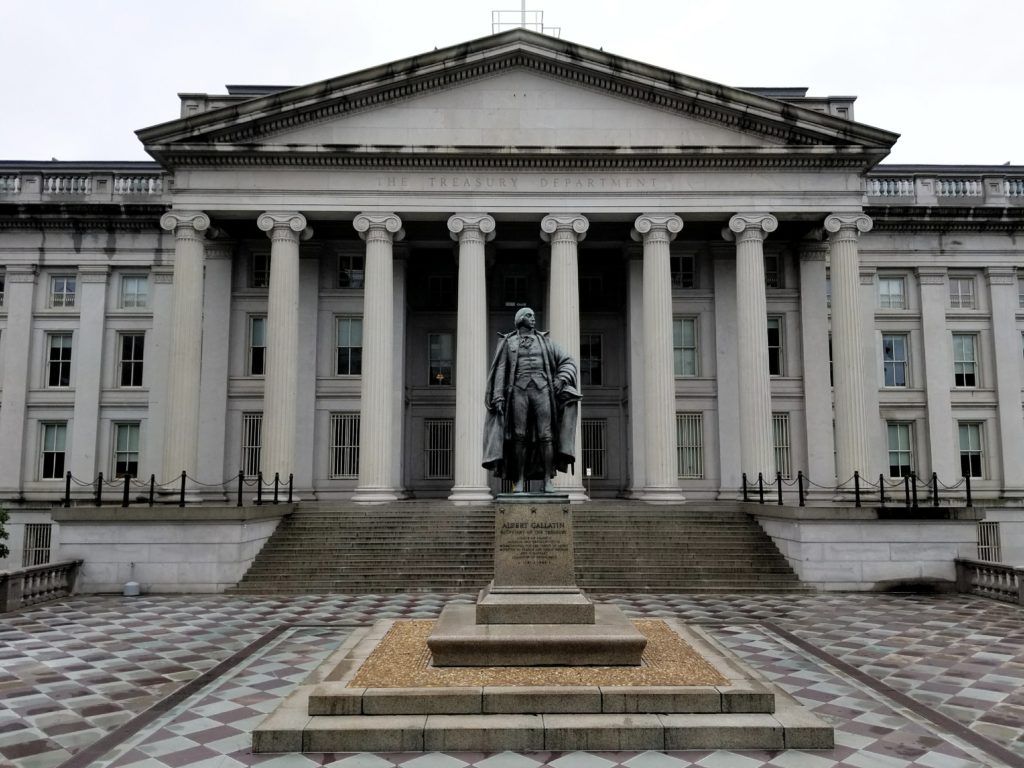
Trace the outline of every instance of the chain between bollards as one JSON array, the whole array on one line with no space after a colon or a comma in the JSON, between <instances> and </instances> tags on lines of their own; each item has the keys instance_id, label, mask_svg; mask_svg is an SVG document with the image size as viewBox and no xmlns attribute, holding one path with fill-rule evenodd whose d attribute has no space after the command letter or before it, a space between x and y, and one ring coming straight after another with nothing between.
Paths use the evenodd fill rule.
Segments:
<instances>
[{"instance_id":1,"label":"chain between bollards","mask_svg":"<svg viewBox=\"0 0 1024 768\"><path fill-rule=\"evenodd\" d=\"M911 482L912 498L912 505L914 509L918 509L918 498L917 477L915 472L911 472L910 477Z\"/></svg>"},{"instance_id":2,"label":"chain between bollards","mask_svg":"<svg viewBox=\"0 0 1024 768\"><path fill-rule=\"evenodd\" d=\"M148 503L149 507L154 507L155 485L155 474L151 474L149 488L149 494Z\"/></svg>"},{"instance_id":3,"label":"chain between bollards","mask_svg":"<svg viewBox=\"0 0 1024 768\"><path fill-rule=\"evenodd\" d=\"M124 483L121 508L126 508L129 506L130 490L130 485L131 475L127 472L124 476Z\"/></svg>"},{"instance_id":4,"label":"chain between bollards","mask_svg":"<svg viewBox=\"0 0 1024 768\"><path fill-rule=\"evenodd\" d=\"M885 483L884 476L881 472L879 475L879 490L880 506L885 507L886 500L885 497Z\"/></svg>"},{"instance_id":5,"label":"chain between bollards","mask_svg":"<svg viewBox=\"0 0 1024 768\"><path fill-rule=\"evenodd\" d=\"M103 474L101 471L98 475L96 482L96 491L94 503L96 507L102 506L102 496L103 478Z\"/></svg>"},{"instance_id":6,"label":"chain between bollards","mask_svg":"<svg viewBox=\"0 0 1024 768\"><path fill-rule=\"evenodd\" d=\"M180 487L179 498L179 502L178 506L182 508L185 507L185 496L186 480L187 476L186 471L183 470L181 473Z\"/></svg>"},{"instance_id":7,"label":"chain between bollards","mask_svg":"<svg viewBox=\"0 0 1024 768\"><path fill-rule=\"evenodd\" d=\"M743 502L749 502L748 491L748 480L746 472L742 473L743 489ZM70 478L70 472L69 475Z\"/></svg>"},{"instance_id":8,"label":"chain between bollards","mask_svg":"<svg viewBox=\"0 0 1024 768\"><path fill-rule=\"evenodd\" d=\"M262 471L258 471L257 476L257 494L256 505L262 505L263 476Z\"/></svg>"},{"instance_id":9,"label":"chain between bollards","mask_svg":"<svg viewBox=\"0 0 1024 768\"><path fill-rule=\"evenodd\" d=\"M279 473L275 472L274 478L273 497L273 503L274 505L278 504L279 496L279 488L280 480Z\"/></svg>"},{"instance_id":10,"label":"chain between bollards","mask_svg":"<svg viewBox=\"0 0 1024 768\"><path fill-rule=\"evenodd\" d=\"M973 506L972 499L971 482L971 478L969 474L965 474L964 477L965 482L966 498L966 506L970 508Z\"/></svg>"},{"instance_id":11,"label":"chain between bollards","mask_svg":"<svg viewBox=\"0 0 1024 768\"><path fill-rule=\"evenodd\" d=\"M70 471L67 471L65 478L65 491L63 507L70 508L71 504L70 499L70 491L71 487L72 475Z\"/></svg>"},{"instance_id":12,"label":"chain between bollards","mask_svg":"<svg viewBox=\"0 0 1024 768\"><path fill-rule=\"evenodd\" d=\"M855 469L853 477L854 481L855 501L855 507L861 507L860 486L860 478L859 471Z\"/></svg>"},{"instance_id":13,"label":"chain between bollards","mask_svg":"<svg viewBox=\"0 0 1024 768\"><path fill-rule=\"evenodd\" d=\"M805 507L804 482L804 476L802 470L798 470L798 487L799 507Z\"/></svg>"},{"instance_id":14,"label":"chain between bollards","mask_svg":"<svg viewBox=\"0 0 1024 768\"><path fill-rule=\"evenodd\" d=\"M777 504L782 507L783 504L782 473L778 470L776 473L777 497Z\"/></svg>"},{"instance_id":15,"label":"chain between bollards","mask_svg":"<svg viewBox=\"0 0 1024 768\"><path fill-rule=\"evenodd\" d=\"M237 483L237 507L243 507L243 496L244 474L241 469L238 474Z\"/></svg>"},{"instance_id":16,"label":"chain between bollards","mask_svg":"<svg viewBox=\"0 0 1024 768\"><path fill-rule=\"evenodd\" d=\"M289 473L288 482L288 494L287 501L291 505L293 497L293 473Z\"/></svg>"},{"instance_id":17,"label":"chain between bollards","mask_svg":"<svg viewBox=\"0 0 1024 768\"><path fill-rule=\"evenodd\" d=\"M758 476L758 488L759 502L762 506L764 503L764 488L763 473L759 471Z\"/></svg>"}]
</instances>

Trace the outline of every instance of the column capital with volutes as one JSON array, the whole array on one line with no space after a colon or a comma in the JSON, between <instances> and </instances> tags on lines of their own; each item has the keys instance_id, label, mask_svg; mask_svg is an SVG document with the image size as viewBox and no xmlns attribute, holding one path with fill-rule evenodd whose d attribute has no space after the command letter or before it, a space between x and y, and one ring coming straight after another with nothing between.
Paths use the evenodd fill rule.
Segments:
<instances>
[{"instance_id":1,"label":"column capital with volutes","mask_svg":"<svg viewBox=\"0 0 1024 768\"><path fill-rule=\"evenodd\" d=\"M190 211L172 210L163 214L160 219L160 225L163 229L175 232L176 236L180 237L203 232L210 228L211 220L206 213L198 211Z\"/></svg>"},{"instance_id":2,"label":"column capital with volutes","mask_svg":"<svg viewBox=\"0 0 1024 768\"><path fill-rule=\"evenodd\" d=\"M458 213L453 215L448 219L447 224L452 240L461 242L465 239L479 237L484 242L489 242L495 238L495 221L493 217L487 214L473 213Z\"/></svg>"},{"instance_id":3,"label":"column capital with volutes","mask_svg":"<svg viewBox=\"0 0 1024 768\"><path fill-rule=\"evenodd\" d=\"M652 240L662 240L670 243L683 228L683 221L679 216L672 214L643 214L635 220L631 236L633 240L646 243Z\"/></svg>"},{"instance_id":4,"label":"column capital with volutes","mask_svg":"<svg viewBox=\"0 0 1024 768\"><path fill-rule=\"evenodd\" d=\"M377 240L385 240L389 242L399 241L404 238L404 231L400 217L393 213L361 213L353 219L353 226L364 241Z\"/></svg>"},{"instance_id":5,"label":"column capital with volutes","mask_svg":"<svg viewBox=\"0 0 1024 768\"><path fill-rule=\"evenodd\" d=\"M824 227L829 236L829 241L848 240L857 240L860 234L868 232L873 228L873 220L864 213L847 213L831 214L824 219Z\"/></svg>"},{"instance_id":6,"label":"column capital with volutes","mask_svg":"<svg viewBox=\"0 0 1024 768\"><path fill-rule=\"evenodd\" d=\"M261 214L256 221L259 229L267 233L271 239L285 239L295 242L299 240L308 240L313 234L312 230L303 214L297 212L279 211L268 211Z\"/></svg>"},{"instance_id":7,"label":"column capital with volutes","mask_svg":"<svg viewBox=\"0 0 1024 768\"><path fill-rule=\"evenodd\" d=\"M727 228L723 230L723 238L727 240L734 240L738 241L755 239L761 241L769 234L777 229L778 221L776 217L767 213L739 213L730 218Z\"/></svg>"},{"instance_id":8,"label":"column capital with volutes","mask_svg":"<svg viewBox=\"0 0 1024 768\"><path fill-rule=\"evenodd\" d=\"M585 237L589 227L589 220L581 214L549 214L543 218L540 225L541 229L541 238L546 242L561 237L570 237L577 242L581 242Z\"/></svg>"}]
</instances>

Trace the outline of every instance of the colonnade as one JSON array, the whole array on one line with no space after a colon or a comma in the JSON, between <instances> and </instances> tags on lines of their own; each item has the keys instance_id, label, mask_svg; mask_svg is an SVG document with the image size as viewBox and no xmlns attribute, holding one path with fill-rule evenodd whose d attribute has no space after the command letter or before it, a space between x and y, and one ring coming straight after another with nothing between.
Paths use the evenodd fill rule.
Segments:
<instances>
[{"instance_id":1,"label":"colonnade","mask_svg":"<svg viewBox=\"0 0 1024 768\"><path fill-rule=\"evenodd\" d=\"M670 243L684 227L681 217L669 214L643 214L635 220L631 236L642 245L642 375L642 397L632 396L633 417L644 425L640 437L645 477L633 479L640 498L656 502L684 500L677 480ZM360 213L352 224L366 244L365 260L359 475L353 500L374 503L398 499L393 461L396 454L394 354L396 339L393 309L393 244L404 237L400 216L393 213ZM451 501L471 503L491 498L487 475L481 466L485 387L490 351L486 334L487 322L485 244L496 236L496 220L486 213L458 213L447 219L451 238L458 243L458 292L455 454ZM258 216L257 225L272 239L262 443L263 474L287 476L296 469L299 314L299 242L313 234L302 213L269 211ZM211 223L206 212L170 211L160 223L175 234L172 328L164 423L163 476L172 477L184 470L194 476L197 461L203 292L204 233ZM741 470L751 476L775 474L766 321L764 241L779 225L769 213L741 213L732 217L722 234L735 242ZM834 214L823 219L831 257L833 350L836 369L835 404L837 468L840 479L869 467L872 446L866 402L867 372L858 297L860 285L857 239L872 223L864 214ZM590 226L585 215L559 213L542 217L539 234L552 245L548 319L551 335L578 361L580 352L578 249ZM579 474L558 477L558 484L574 499L586 498ZM580 433L577 427L576 454L580 458Z\"/></svg>"}]
</instances>

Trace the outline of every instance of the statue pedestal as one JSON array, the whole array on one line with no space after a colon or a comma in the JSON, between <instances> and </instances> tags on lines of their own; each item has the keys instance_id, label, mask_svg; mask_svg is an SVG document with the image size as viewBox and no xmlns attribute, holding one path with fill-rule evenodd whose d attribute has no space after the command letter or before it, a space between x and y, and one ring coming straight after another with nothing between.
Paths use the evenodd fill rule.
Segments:
<instances>
[{"instance_id":1,"label":"statue pedestal","mask_svg":"<svg viewBox=\"0 0 1024 768\"><path fill-rule=\"evenodd\" d=\"M481 592L475 606L454 605L446 607L427 642L435 666L592 666L639 665L646 640L616 606L596 606L575 583L572 516L567 494L513 494L498 496L495 520L495 576L493 582Z\"/></svg>"}]
</instances>

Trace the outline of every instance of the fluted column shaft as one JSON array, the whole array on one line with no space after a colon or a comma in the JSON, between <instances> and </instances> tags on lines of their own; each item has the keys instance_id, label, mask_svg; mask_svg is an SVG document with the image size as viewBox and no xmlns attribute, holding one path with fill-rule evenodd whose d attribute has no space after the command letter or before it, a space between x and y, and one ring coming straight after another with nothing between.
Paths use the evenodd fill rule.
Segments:
<instances>
[{"instance_id":1,"label":"fluted column shaft","mask_svg":"<svg viewBox=\"0 0 1024 768\"><path fill-rule=\"evenodd\" d=\"M210 218L205 213L172 211L161 216L161 226L175 233L175 253L171 321L172 328L167 369L167 390L163 433L164 445L160 482L168 482L184 471L194 478L196 470L201 361L204 252L204 231L210 227Z\"/></svg>"},{"instance_id":2,"label":"fluted column shaft","mask_svg":"<svg viewBox=\"0 0 1024 768\"><path fill-rule=\"evenodd\" d=\"M541 222L541 237L551 244L548 325L551 338L564 349L578 365L580 356L579 284L578 271L578 243L584 239L590 223L584 216L577 214L562 214L545 216ZM576 458L577 466L574 474L557 474L554 482L555 487L569 494L571 501L585 501L586 495L582 482L581 420L577 419L573 454Z\"/></svg>"},{"instance_id":3,"label":"fluted column shaft","mask_svg":"<svg viewBox=\"0 0 1024 768\"><path fill-rule=\"evenodd\" d=\"M836 481L833 456L834 436L832 421L832 393L829 375L828 340L828 317L826 281L826 266L827 244L817 239L803 244L800 255L800 285L801 337L803 353L803 375L807 455L806 472L811 480L821 485L832 487Z\"/></svg>"},{"instance_id":4,"label":"fluted column shaft","mask_svg":"<svg viewBox=\"0 0 1024 768\"><path fill-rule=\"evenodd\" d=\"M456 352L456 393L454 485L449 498L454 501L471 502L491 499L486 470L481 466L485 413L485 394L488 369L487 348L486 273L485 243L494 237L495 223L493 218L485 214L456 214L447 221L451 237L459 243L458 306Z\"/></svg>"},{"instance_id":5,"label":"fluted column shaft","mask_svg":"<svg viewBox=\"0 0 1024 768\"><path fill-rule=\"evenodd\" d=\"M868 426L870 420L877 423L877 413L869 413L866 404L866 382L874 377L865 370L861 312L858 242L859 234L871 230L872 220L864 214L840 214L826 217L825 228L829 235L832 296L832 328L836 431L837 474L840 484L848 481L855 471L868 472L876 464L871 462Z\"/></svg>"},{"instance_id":6,"label":"fluted column shaft","mask_svg":"<svg viewBox=\"0 0 1024 768\"><path fill-rule=\"evenodd\" d=\"M995 360L995 384L999 404L998 413L1003 495L1016 498L1024 497L1024 447L1021 443L1021 435L1024 431L1021 406L1020 337L1015 320L1019 304L1016 268L1010 267L987 267L986 274L990 290Z\"/></svg>"},{"instance_id":7,"label":"fluted column shaft","mask_svg":"<svg viewBox=\"0 0 1024 768\"><path fill-rule=\"evenodd\" d=\"M736 241L736 281L739 401L741 441L741 467L750 482L756 481L759 472L768 480L774 479L775 472L772 426L770 378L767 339L767 318L763 242L766 235L777 228L777 218L768 214L738 214L729 221L729 229Z\"/></svg>"},{"instance_id":8,"label":"fluted column shaft","mask_svg":"<svg viewBox=\"0 0 1024 768\"><path fill-rule=\"evenodd\" d=\"M393 454L393 388L396 384L393 379L394 317L393 290L393 242L404 237L400 218L393 214L364 213L357 216L353 223L366 245L364 288L359 477L353 500L363 502L384 502L398 499L390 463Z\"/></svg>"},{"instance_id":9,"label":"fluted column shaft","mask_svg":"<svg viewBox=\"0 0 1024 768\"><path fill-rule=\"evenodd\" d=\"M675 420L675 380L673 356L673 327L670 254L670 243L684 225L678 216L645 214L635 220L633 238L643 243L643 323L645 460L646 480L642 499L650 501L678 501L684 499L678 484L677 452Z\"/></svg>"},{"instance_id":10,"label":"fluted column shaft","mask_svg":"<svg viewBox=\"0 0 1024 768\"><path fill-rule=\"evenodd\" d=\"M296 405L298 390L299 242L301 237L310 235L304 215L291 212L267 212L258 218L258 227L267 233L271 241L269 297L268 301L267 338L261 456L261 468L268 482L276 472L284 483L295 468L296 422Z\"/></svg>"}]
</instances>

